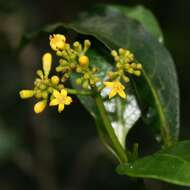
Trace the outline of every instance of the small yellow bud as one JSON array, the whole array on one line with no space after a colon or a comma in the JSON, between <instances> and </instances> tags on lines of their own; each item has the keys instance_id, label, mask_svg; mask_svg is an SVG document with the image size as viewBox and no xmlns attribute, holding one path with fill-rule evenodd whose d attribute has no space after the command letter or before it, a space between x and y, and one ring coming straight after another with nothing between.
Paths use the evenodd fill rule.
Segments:
<instances>
[{"instance_id":1,"label":"small yellow bud","mask_svg":"<svg viewBox=\"0 0 190 190\"><path fill-rule=\"evenodd\" d=\"M49 86L48 91L49 93L53 93L54 88L50 87Z\"/></svg>"},{"instance_id":2,"label":"small yellow bud","mask_svg":"<svg viewBox=\"0 0 190 190\"><path fill-rule=\"evenodd\" d=\"M142 64L138 64L137 63L136 68L141 70L142 68Z\"/></svg>"},{"instance_id":3,"label":"small yellow bud","mask_svg":"<svg viewBox=\"0 0 190 190\"><path fill-rule=\"evenodd\" d=\"M73 70L76 66L75 63L70 63L71 70L72 68Z\"/></svg>"},{"instance_id":4,"label":"small yellow bud","mask_svg":"<svg viewBox=\"0 0 190 190\"><path fill-rule=\"evenodd\" d=\"M137 70L133 71L133 74L137 76L140 76L141 75L141 71Z\"/></svg>"},{"instance_id":5,"label":"small yellow bud","mask_svg":"<svg viewBox=\"0 0 190 190\"><path fill-rule=\"evenodd\" d=\"M60 57L62 56L62 52L60 51L56 51L56 55Z\"/></svg>"},{"instance_id":6,"label":"small yellow bud","mask_svg":"<svg viewBox=\"0 0 190 190\"><path fill-rule=\"evenodd\" d=\"M89 62L89 58L87 56L83 55L84 56L80 56L79 60L79 64L82 66L88 66Z\"/></svg>"},{"instance_id":7,"label":"small yellow bud","mask_svg":"<svg viewBox=\"0 0 190 190\"><path fill-rule=\"evenodd\" d=\"M90 84L93 85L95 84L95 80L94 79L90 79Z\"/></svg>"},{"instance_id":8,"label":"small yellow bud","mask_svg":"<svg viewBox=\"0 0 190 190\"><path fill-rule=\"evenodd\" d=\"M32 97L34 95L34 91L32 90L21 90L19 93L21 98L24 99L26 99Z\"/></svg>"},{"instance_id":9,"label":"small yellow bud","mask_svg":"<svg viewBox=\"0 0 190 190\"><path fill-rule=\"evenodd\" d=\"M58 84L60 80L58 76L55 75L51 77L51 82L55 85L57 85Z\"/></svg>"},{"instance_id":10,"label":"small yellow bud","mask_svg":"<svg viewBox=\"0 0 190 190\"><path fill-rule=\"evenodd\" d=\"M76 51L81 52L82 50L82 44L81 46L80 42L77 41L73 43L73 46Z\"/></svg>"},{"instance_id":11,"label":"small yellow bud","mask_svg":"<svg viewBox=\"0 0 190 190\"><path fill-rule=\"evenodd\" d=\"M112 56L114 57L118 56L118 54L116 50L112 50L111 53Z\"/></svg>"},{"instance_id":12,"label":"small yellow bud","mask_svg":"<svg viewBox=\"0 0 190 190\"><path fill-rule=\"evenodd\" d=\"M42 93L42 97L43 99L47 99L48 97L48 91L43 91Z\"/></svg>"},{"instance_id":13,"label":"small yellow bud","mask_svg":"<svg viewBox=\"0 0 190 190\"><path fill-rule=\"evenodd\" d=\"M42 94L40 90L37 90L35 93L35 97L38 99L40 99L42 96Z\"/></svg>"},{"instance_id":14,"label":"small yellow bud","mask_svg":"<svg viewBox=\"0 0 190 190\"><path fill-rule=\"evenodd\" d=\"M58 34L52 34L54 35L50 35L49 40L50 38L50 44L51 48L55 51L59 50L63 50L65 47L65 43L66 39L64 35Z\"/></svg>"},{"instance_id":15,"label":"small yellow bud","mask_svg":"<svg viewBox=\"0 0 190 190\"><path fill-rule=\"evenodd\" d=\"M41 79L43 78L43 74L42 70L37 70L36 73Z\"/></svg>"},{"instance_id":16,"label":"small yellow bud","mask_svg":"<svg viewBox=\"0 0 190 190\"><path fill-rule=\"evenodd\" d=\"M88 80L85 80L82 85L82 86L84 89L88 89L89 85L89 84Z\"/></svg>"},{"instance_id":17,"label":"small yellow bud","mask_svg":"<svg viewBox=\"0 0 190 190\"><path fill-rule=\"evenodd\" d=\"M131 74L133 74L134 71L133 68L130 67L130 69L129 67L127 71Z\"/></svg>"},{"instance_id":18,"label":"small yellow bud","mask_svg":"<svg viewBox=\"0 0 190 190\"><path fill-rule=\"evenodd\" d=\"M115 62L116 62L120 61L120 57L119 56L115 56L114 58Z\"/></svg>"},{"instance_id":19,"label":"small yellow bud","mask_svg":"<svg viewBox=\"0 0 190 190\"><path fill-rule=\"evenodd\" d=\"M38 114L44 111L45 108L47 104L47 101L45 100L44 100L37 102L34 106L34 111L37 115Z\"/></svg>"},{"instance_id":20,"label":"small yellow bud","mask_svg":"<svg viewBox=\"0 0 190 190\"><path fill-rule=\"evenodd\" d=\"M48 76L51 69L52 61L52 55L49 53L45 53L42 58L43 67L44 73L46 77Z\"/></svg>"},{"instance_id":21,"label":"small yellow bud","mask_svg":"<svg viewBox=\"0 0 190 190\"><path fill-rule=\"evenodd\" d=\"M64 85L63 84L59 84L58 86L59 90L60 90L64 89Z\"/></svg>"},{"instance_id":22,"label":"small yellow bud","mask_svg":"<svg viewBox=\"0 0 190 190\"><path fill-rule=\"evenodd\" d=\"M125 82L128 83L130 81L129 77L123 75L123 77L122 77Z\"/></svg>"},{"instance_id":23,"label":"small yellow bud","mask_svg":"<svg viewBox=\"0 0 190 190\"><path fill-rule=\"evenodd\" d=\"M123 65L119 62L116 63L116 68L121 68L122 66Z\"/></svg>"},{"instance_id":24,"label":"small yellow bud","mask_svg":"<svg viewBox=\"0 0 190 190\"><path fill-rule=\"evenodd\" d=\"M124 48L120 48L119 50L119 54L122 55L124 55L126 51Z\"/></svg>"},{"instance_id":25,"label":"small yellow bud","mask_svg":"<svg viewBox=\"0 0 190 190\"><path fill-rule=\"evenodd\" d=\"M41 90L45 90L46 89L46 85L44 84L40 84L39 87Z\"/></svg>"},{"instance_id":26,"label":"small yellow bud","mask_svg":"<svg viewBox=\"0 0 190 190\"><path fill-rule=\"evenodd\" d=\"M131 66L132 68L136 69L137 68L137 64L136 63L132 63Z\"/></svg>"},{"instance_id":27,"label":"small yellow bud","mask_svg":"<svg viewBox=\"0 0 190 190\"><path fill-rule=\"evenodd\" d=\"M82 68L78 67L76 68L76 72L81 73L82 72Z\"/></svg>"},{"instance_id":28,"label":"small yellow bud","mask_svg":"<svg viewBox=\"0 0 190 190\"><path fill-rule=\"evenodd\" d=\"M62 66L57 66L56 69L57 72L62 72L64 69L64 67Z\"/></svg>"},{"instance_id":29,"label":"small yellow bud","mask_svg":"<svg viewBox=\"0 0 190 190\"><path fill-rule=\"evenodd\" d=\"M90 40L85 40L84 43L85 48L89 49L88 48L92 45L91 44Z\"/></svg>"},{"instance_id":30,"label":"small yellow bud","mask_svg":"<svg viewBox=\"0 0 190 190\"><path fill-rule=\"evenodd\" d=\"M84 75L84 79L89 79L90 77L88 73L85 73Z\"/></svg>"},{"instance_id":31,"label":"small yellow bud","mask_svg":"<svg viewBox=\"0 0 190 190\"><path fill-rule=\"evenodd\" d=\"M79 79L76 79L76 84L79 85L82 83L82 79L81 78L77 78Z\"/></svg>"}]
</instances>

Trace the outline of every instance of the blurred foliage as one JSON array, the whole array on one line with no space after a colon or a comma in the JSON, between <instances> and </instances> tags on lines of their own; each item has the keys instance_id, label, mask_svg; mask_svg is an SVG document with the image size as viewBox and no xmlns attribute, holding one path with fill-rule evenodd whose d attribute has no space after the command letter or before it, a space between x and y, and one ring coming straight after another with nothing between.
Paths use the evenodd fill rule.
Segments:
<instances>
[{"instance_id":1,"label":"blurred foliage","mask_svg":"<svg viewBox=\"0 0 190 190\"><path fill-rule=\"evenodd\" d=\"M27 104L19 99L18 95L18 91L22 88L32 83L35 69L38 67L41 54L47 49L47 36L45 36L37 43L35 42L25 49L23 53L19 57L15 55L15 49L19 42L23 31L30 31L50 23L60 21L66 21L76 16L78 12L89 7L93 1L82 0L78 1L62 1L56 0L52 2L48 2L44 0L36 1L10 0L10 1L0 1L0 58L1 62L0 77L0 106L0 159L0 178L0 189L5 190L40 189L56 189L55 184L60 187L59 189L102 189L107 190L124 189L128 187L135 190L138 189L133 181L127 182L125 177L118 176L113 169L114 161L99 143L93 121L87 112L81 105L77 99L74 99L74 105L66 110L61 117L54 110L46 112L43 116L39 117L34 115L32 111L32 104ZM165 44L171 51L176 62L179 78L181 97L181 137L190 139L189 120L190 95L189 84L189 65L188 60L189 48L188 44L190 28L188 23L190 17L188 9L190 2L186 1L168 0L163 2L158 0L133 0L123 1L105 0L104 3L119 3L129 5L143 4L145 6L149 7L156 16L161 24L165 38ZM141 126L139 122L129 135L129 139L139 142L143 146L145 150L142 154L146 154L151 153L156 146L154 140L146 129L138 131ZM172 189L184 190L189 188L173 187ZM94 1L93 4L97 3L103 1ZM75 115L74 119L69 115ZM147 183L151 185L152 181Z\"/></svg>"}]
</instances>

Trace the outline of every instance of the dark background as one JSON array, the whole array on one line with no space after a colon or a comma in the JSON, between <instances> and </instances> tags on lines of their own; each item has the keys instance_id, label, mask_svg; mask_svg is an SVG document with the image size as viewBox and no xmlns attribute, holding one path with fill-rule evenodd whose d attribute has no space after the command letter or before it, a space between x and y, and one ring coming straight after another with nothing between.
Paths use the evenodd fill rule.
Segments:
<instances>
[{"instance_id":1,"label":"dark background","mask_svg":"<svg viewBox=\"0 0 190 190\"><path fill-rule=\"evenodd\" d=\"M63 21L68 21L73 18L82 10L88 9L91 5L99 2L110 3L117 3L129 5L134 5L141 4L151 9L158 19L165 37L165 43L172 55L175 61L179 79L181 98L181 128L180 139L190 139L189 117L190 97L189 81L190 69L189 59L190 7L189 9L190 1L186 0L165 0L134 0L104 1L80 0L76 1L72 0L67 1L56 0L52 1L42 0L0 0L0 190L56 190L60 189L73 190L95 190L99 189L106 190L113 190L117 189L122 190L136 190L135 181L128 181L125 177L117 176L114 170L116 163L114 159L104 148L99 142L93 121L87 112L80 104L78 100L74 98L74 104L66 109L63 114L59 115L55 110L49 110L40 116L36 116L33 112L33 102L29 101L25 102L19 99L18 93L21 88L30 88L35 75L36 68L39 68L41 62L40 57L44 51L48 51L48 39L42 38L37 43L33 43L26 47L18 58L14 53L17 46L23 33L27 31L35 31L43 26L54 22ZM142 144L146 152L152 152L154 150L154 140L146 129L138 130L133 129L129 137ZM176 189L184 189L180 187Z\"/></svg>"}]
</instances>

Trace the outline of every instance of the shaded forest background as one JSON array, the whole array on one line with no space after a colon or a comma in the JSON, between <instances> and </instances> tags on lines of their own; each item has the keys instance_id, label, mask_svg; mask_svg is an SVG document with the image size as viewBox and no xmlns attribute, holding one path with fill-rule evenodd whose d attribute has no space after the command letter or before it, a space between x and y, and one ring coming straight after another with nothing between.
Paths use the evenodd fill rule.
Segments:
<instances>
[{"instance_id":1,"label":"shaded forest background","mask_svg":"<svg viewBox=\"0 0 190 190\"><path fill-rule=\"evenodd\" d=\"M126 181L126 177L117 176L114 170L115 166L115 161L99 142L93 120L82 106L77 99L74 99L74 104L67 109L60 115L54 110L49 110L40 116L36 116L33 112L33 102L29 101L25 102L19 99L18 93L21 88L31 88L34 77L36 68L39 68L42 54L49 49L48 38L43 38L36 42L29 45L19 56L15 55L15 51L24 32L37 30L43 26L55 22L63 21L66 22L76 17L77 13L88 8L94 4L99 3L117 3L127 5L135 5L142 4L151 10L158 19L164 34L166 46L170 51L175 61L179 79L181 98L181 131L180 135L181 139L190 139L189 113L190 103L189 73L190 67L189 59L190 9L190 1L184 0L168 0L164 1L156 0L110 0L104 1L96 0L92 1L88 0L56 0L52 1L38 0L8 0L10 1L1 0L0 3L0 189L3 190L64 190L95 190L99 189L106 190L113 190L117 189L121 190L130 189L136 190L135 182L131 181ZM132 130L129 136L129 140L142 144L140 148L143 155L154 151L156 147L155 139L152 138L150 133L144 128L137 124ZM181 190L189 188L173 187L175 189Z\"/></svg>"}]
</instances>

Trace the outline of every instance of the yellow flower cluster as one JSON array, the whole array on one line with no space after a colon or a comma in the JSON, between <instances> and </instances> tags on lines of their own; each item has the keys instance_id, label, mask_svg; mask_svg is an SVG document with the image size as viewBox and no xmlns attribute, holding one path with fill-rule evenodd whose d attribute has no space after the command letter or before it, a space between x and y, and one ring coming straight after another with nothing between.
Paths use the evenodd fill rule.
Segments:
<instances>
[{"instance_id":1,"label":"yellow flower cluster","mask_svg":"<svg viewBox=\"0 0 190 190\"><path fill-rule=\"evenodd\" d=\"M125 83L129 82L128 74L133 74L140 77L142 66L140 63L136 63L134 56L130 51L120 48L118 52L114 50L111 53L114 58L115 64L115 70L108 73L107 75L109 79L108 81L103 81L97 76L99 69L91 65L89 57L87 56L87 52L91 45L91 41L85 39L83 44L77 41L72 44L67 43L66 36L59 34L54 34L49 37L51 49L55 52L59 59L59 62L55 69L57 73L56 75L50 76L50 72L52 67L52 56L49 52L45 53L42 57L42 70L37 70L37 77L34 82L34 86L33 90L20 90L20 97L23 99L34 97L38 100L34 107L35 113L41 113L46 107L49 103L49 106L58 106L58 112L63 112L65 105L70 105L72 102L72 98L67 94L72 94L91 95L95 93L100 93L102 88L97 88L97 83L101 81L101 84L103 84L103 88L110 88L109 99L117 95L118 94L121 98L126 98L125 87L122 83L122 79ZM74 89L65 88L64 82L66 82L71 76L75 75L75 81L78 86L79 84L81 88L80 92Z\"/></svg>"},{"instance_id":2,"label":"yellow flower cluster","mask_svg":"<svg viewBox=\"0 0 190 190\"><path fill-rule=\"evenodd\" d=\"M73 72L79 73L80 77L76 79L77 84L82 86L82 88L86 89L86 90L95 85L100 79L96 76L97 70L98 69L89 65L90 61L88 55L87 57L86 53L91 45L91 42L88 40L84 40L84 44L83 45L79 42L77 41L75 42L71 45L67 43L66 42L66 38L55 35L52 35L50 39L50 45L52 49L56 51L56 54L60 57L59 64L56 68L56 71L62 74L63 74L61 80L63 82L65 82L70 77ZM57 40L58 38L64 42L64 46L59 44Z\"/></svg>"},{"instance_id":3,"label":"yellow flower cluster","mask_svg":"<svg viewBox=\"0 0 190 190\"><path fill-rule=\"evenodd\" d=\"M111 90L109 94L109 98L111 98L118 94L121 97L125 99L127 97L124 90L125 90L125 86L120 82L123 81L126 83L127 83L131 80L130 79L128 76L128 74L132 74L137 76L141 76L142 64L136 62L135 60L134 53L133 55L130 51L123 48L120 48L118 52L115 50L112 51L111 54L113 57L115 62L116 68L115 66L115 71L111 71L107 74L110 81L112 82L104 82L105 88L111 88Z\"/></svg>"},{"instance_id":4,"label":"yellow flower cluster","mask_svg":"<svg viewBox=\"0 0 190 190\"><path fill-rule=\"evenodd\" d=\"M58 106L58 111L62 112L65 106L71 104L72 98L66 94L71 93L76 94L76 92L71 89L71 90L65 88L63 83L70 77L72 73L78 73L79 77L76 80L77 84L82 86L83 88L87 90L91 87L95 85L100 79L96 76L97 68L89 66L90 61L86 53L89 48L91 44L89 40L85 40L83 46L78 42L74 42L72 46L66 42L66 36L59 34L54 34L49 37L51 49L55 51L57 56L59 57L59 64L56 68L56 72L60 75L54 75L49 77L52 65L52 55L49 53L45 53L42 57L42 70L37 70L37 77L34 82L34 90L20 90L20 97L23 99L34 97L39 100L34 106L35 113L41 113L45 109L47 105L49 100L50 100L49 106Z\"/></svg>"},{"instance_id":5,"label":"yellow flower cluster","mask_svg":"<svg viewBox=\"0 0 190 190\"><path fill-rule=\"evenodd\" d=\"M52 105L52 100L56 100L57 96L54 94L58 94L60 90L61 91L59 98L59 99L64 98L62 99L67 101L58 101L57 103L59 112L63 110L64 108L63 104L68 105L72 102L72 101L71 97L67 96L67 92L66 95L61 92L66 90L64 90L64 86L61 84L59 84L59 80L60 81L58 76L54 75L50 78L49 79L49 74L51 69L52 61L52 55L49 53L45 53L42 57L42 62L43 70L38 70L37 73L38 77L36 79L34 83L34 89L32 90L21 90L20 92L20 96L23 100L24 99L30 98L34 96L36 99L40 99L34 106L34 112L38 114L39 113L40 113L46 108L48 101L48 99L49 95L51 100L50 105ZM67 100L69 99L70 101Z\"/></svg>"}]
</instances>

